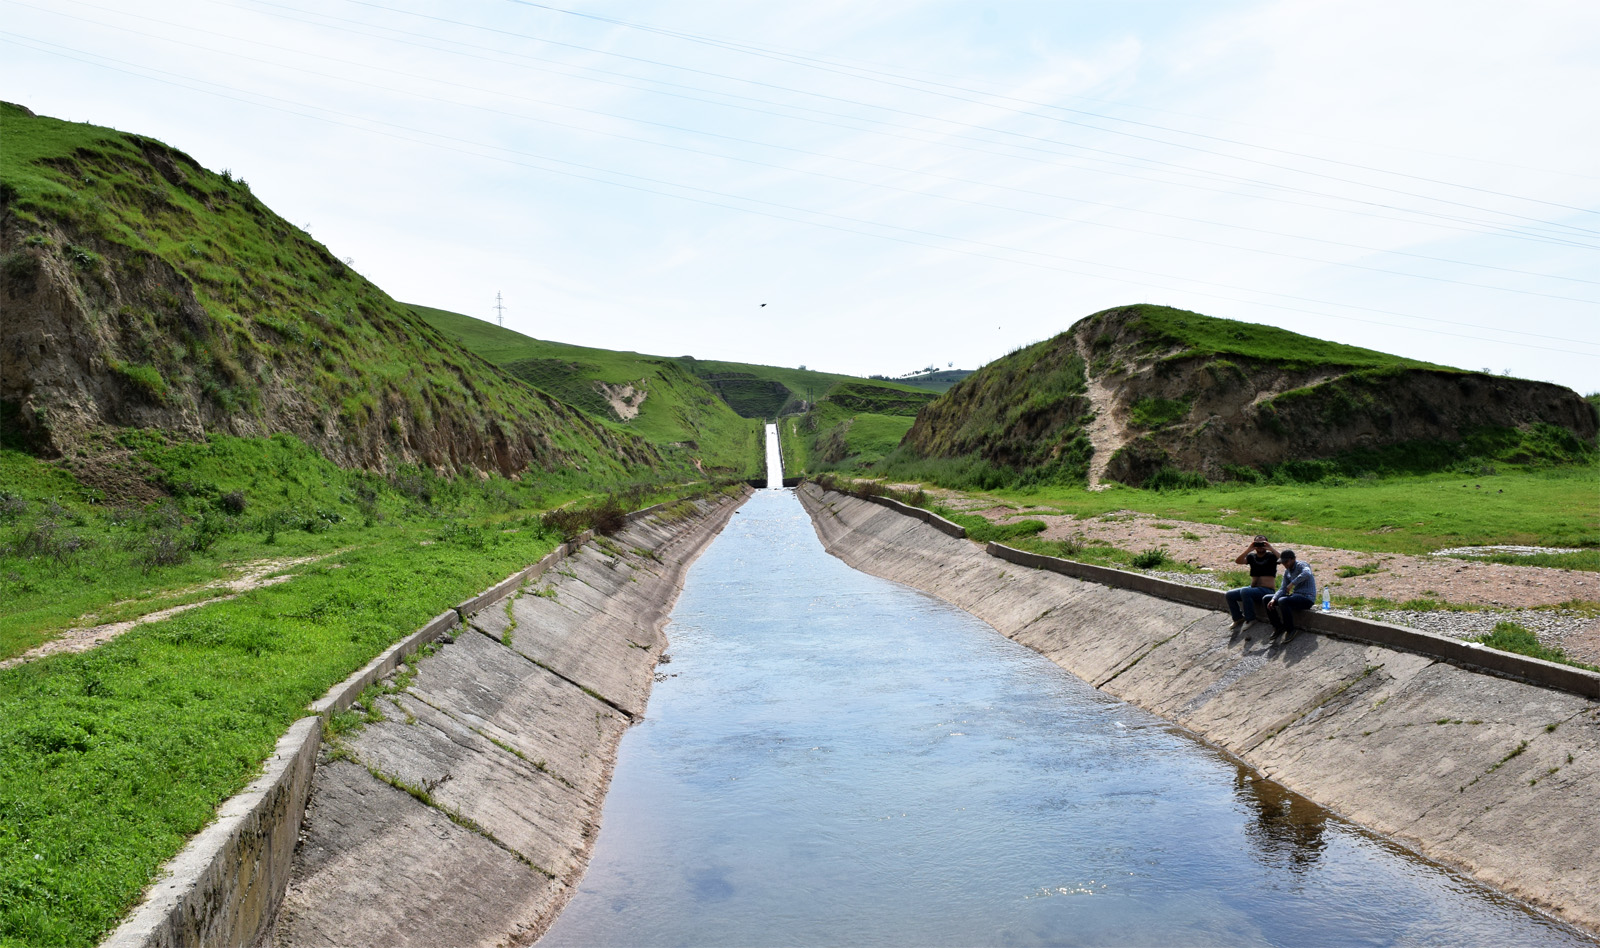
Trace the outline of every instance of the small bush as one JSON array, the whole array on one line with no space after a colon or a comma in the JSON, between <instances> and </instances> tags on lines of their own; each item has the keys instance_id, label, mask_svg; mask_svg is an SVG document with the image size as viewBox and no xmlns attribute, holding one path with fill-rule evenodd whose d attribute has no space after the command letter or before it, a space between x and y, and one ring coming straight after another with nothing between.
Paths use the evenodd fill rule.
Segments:
<instances>
[{"instance_id":1,"label":"small bush","mask_svg":"<svg viewBox=\"0 0 1600 948\"><path fill-rule=\"evenodd\" d=\"M228 515L236 516L243 514L247 507L247 501L243 490L235 490L220 496L217 501L217 506Z\"/></svg>"},{"instance_id":2,"label":"small bush","mask_svg":"<svg viewBox=\"0 0 1600 948\"><path fill-rule=\"evenodd\" d=\"M191 544L184 544L175 531L164 530L150 534L142 544L142 548L136 559L142 570L146 574L159 567L178 565L188 561Z\"/></svg>"},{"instance_id":3,"label":"small bush","mask_svg":"<svg viewBox=\"0 0 1600 948\"><path fill-rule=\"evenodd\" d=\"M1142 551L1134 555L1131 560L1131 566L1142 569L1154 569L1170 563L1169 558L1165 550L1157 548L1150 548Z\"/></svg>"},{"instance_id":4,"label":"small bush","mask_svg":"<svg viewBox=\"0 0 1600 948\"><path fill-rule=\"evenodd\" d=\"M26 513L28 506L27 501L22 497L0 490L0 522L13 523Z\"/></svg>"}]
</instances>

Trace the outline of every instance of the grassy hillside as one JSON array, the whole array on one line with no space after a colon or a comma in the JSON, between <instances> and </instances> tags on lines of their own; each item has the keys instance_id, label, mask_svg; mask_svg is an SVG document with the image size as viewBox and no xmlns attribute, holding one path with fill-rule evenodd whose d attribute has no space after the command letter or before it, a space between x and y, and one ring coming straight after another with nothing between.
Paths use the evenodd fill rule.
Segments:
<instances>
[{"instance_id":1,"label":"grassy hillside","mask_svg":"<svg viewBox=\"0 0 1600 948\"><path fill-rule=\"evenodd\" d=\"M736 410L748 417L774 418L779 414L799 410L802 404L819 401L842 383L866 381L853 376L804 369L699 359L683 355L678 360L692 373L715 384ZM916 392L916 387L885 380L871 380L869 384L886 389Z\"/></svg>"},{"instance_id":2,"label":"grassy hillside","mask_svg":"<svg viewBox=\"0 0 1600 948\"><path fill-rule=\"evenodd\" d=\"M398 463L509 474L569 467L620 472L661 466L661 459L645 443L601 426L540 394L446 338L257 200L243 180L207 171L182 152L142 136L34 115L17 105L0 106L0 307L6 314L0 351L0 421L9 444L52 455L92 454L106 429L145 427L184 432L196 440L211 432L260 437L288 430L345 465L384 469Z\"/></svg>"},{"instance_id":3,"label":"grassy hillside","mask_svg":"<svg viewBox=\"0 0 1600 948\"><path fill-rule=\"evenodd\" d=\"M1475 469L1493 463L1562 463L1586 460L1594 454L1598 419L1592 405L1560 386L1458 370L1292 333L1159 306L1137 305L1094 313L1052 339L1018 350L978 370L923 411L885 467L899 476L988 488L1113 480L1132 485L1180 486L1222 481L1314 481L1327 477Z\"/></svg>"},{"instance_id":4,"label":"grassy hillside","mask_svg":"<svg viewBox=\"0 0 1600 948\"><path fill-rule=\"evenodd\" d=\"M870 380L838 383L827 396L804 414L787 419L783 428L786 473L816 473L826 471L862 471L870 469L896 450L919 411L936 397L933 392L888 388Z\"/></svg>"},{"instance_id":5,"label":"grassy hillside","mask_svg":"<svg viewBox=\"0 0 1600 948\"><path fill-rule=\"evenodd\" d=\"M412 310L443 334L526 383L581 410L610 427L626 431L647 440L666 456L699 463L707 472L747 478L759 475L762 463L759 422L739 416L707 386L689 373L675 360L633 352L598 349L539 340L472 317L428 307L412 306ZM638 414L623 419L596 382L617 389L630 386L644 395L635 405Z\"/></svg>"}]
</instances>

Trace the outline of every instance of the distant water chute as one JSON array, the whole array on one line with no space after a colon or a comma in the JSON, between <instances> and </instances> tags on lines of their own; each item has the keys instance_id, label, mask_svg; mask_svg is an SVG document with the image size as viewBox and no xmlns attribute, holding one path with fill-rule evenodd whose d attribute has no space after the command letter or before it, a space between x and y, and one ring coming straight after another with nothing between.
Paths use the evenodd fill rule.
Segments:
<instances>
[{"instance_id":1,"label":"distant water chute","mask_svg":"<svg viewBox=\"0 0 1600 948\"><path fill-rule=\"evenodd\" d=\"M783 485L783 476L777 426L774 422L766 425L766 445L767 489L781 489Z\"/></svg>"}]
</instances>

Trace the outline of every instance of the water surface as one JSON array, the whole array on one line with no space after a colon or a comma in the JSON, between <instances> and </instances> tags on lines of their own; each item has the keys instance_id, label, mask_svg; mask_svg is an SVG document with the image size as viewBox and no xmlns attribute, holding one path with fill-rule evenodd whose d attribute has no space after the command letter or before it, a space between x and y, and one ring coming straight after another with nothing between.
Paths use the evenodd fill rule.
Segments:
<instances>
[{"instance_id":1,"label":"water surface","mask_svg":"<svg viewBox=\"0 0 1600 948\"><path fill-rule=\"evenodd\" d=\"M969 615L920 592L855 571L824 552L793 492L768 490L754 495L693 568L667 631L672 644L644 720L625 735L592 864L576 895L540 945L1593 945L1578 933L1368 834L1251 773L1154 716L1104 695Z\"/></svg>"}]
</instances>

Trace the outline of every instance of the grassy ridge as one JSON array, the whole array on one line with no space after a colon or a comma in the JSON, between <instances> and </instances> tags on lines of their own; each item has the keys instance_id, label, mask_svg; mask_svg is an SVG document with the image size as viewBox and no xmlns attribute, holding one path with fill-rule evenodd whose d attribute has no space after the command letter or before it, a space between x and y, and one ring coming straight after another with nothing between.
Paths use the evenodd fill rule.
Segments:
<instances>
[{"instance_id":1,"label":"grassy ridge","mask_svg":"<svg viewBox=\"0 0 1600 948\"><path fill-rule=\"evenodd\" d=\"M1143 337L1151 349L1169 348L1175 350L1168 358L1186 358L1200 356L1235 356L1274 363L1288 369L1315 366L1370 369L1419 368L1458 372L1462 370L1308 336L1269 325L1247 324L1164 306L1143 304L1122 309L1138 312L1128 326ZM1073 327L1094 345L1102 314L1095 314Z\"/></svg>"},{"instance_id":2,"label":"grassy ridge","mask_svg":"<svg viewBox=\"0 0 1600 948\"><path fill-rule=\"evenodd\" d=\"M755 477L761 464L760 423L739 416L700 380L687 373L677 361L633 352L597 349L535 339L471 317L427 307L411 307L433 326L477 354L496 363L529 384L563 400L609 425L646 439L669 457L696 458L709 470L738 477ZM642 386L647 392L635 419L620 421L594 383Z\"/></svg>"},{"instance_id":3,"label":"grassy ridge","mask_svg":"<svg viewBox=\"0 0 1600 948\"><path fill-rule=\"evenodd\" d=\"M345 463L374 467L403 457L454 469L467 465L508 474L526 465L620 471L660 463L646 445L592 424L455 344L258 201L244 181L205 170L184 153L142 136L32 115L14 104L0 104L0 201L5 208L3 267L15 309L8 316L28 332L65 333L74 342L51 353L67 373L86 375L109 391L90 406L103 416L84 418L70 394L42 388L31 370L0 381L8 443L78 451L101 424L191 427L197 417L207 430L261 436L287 429ZM24 398L33 398L33 411L19 413Z\"/></svg>"}]
</instances>

